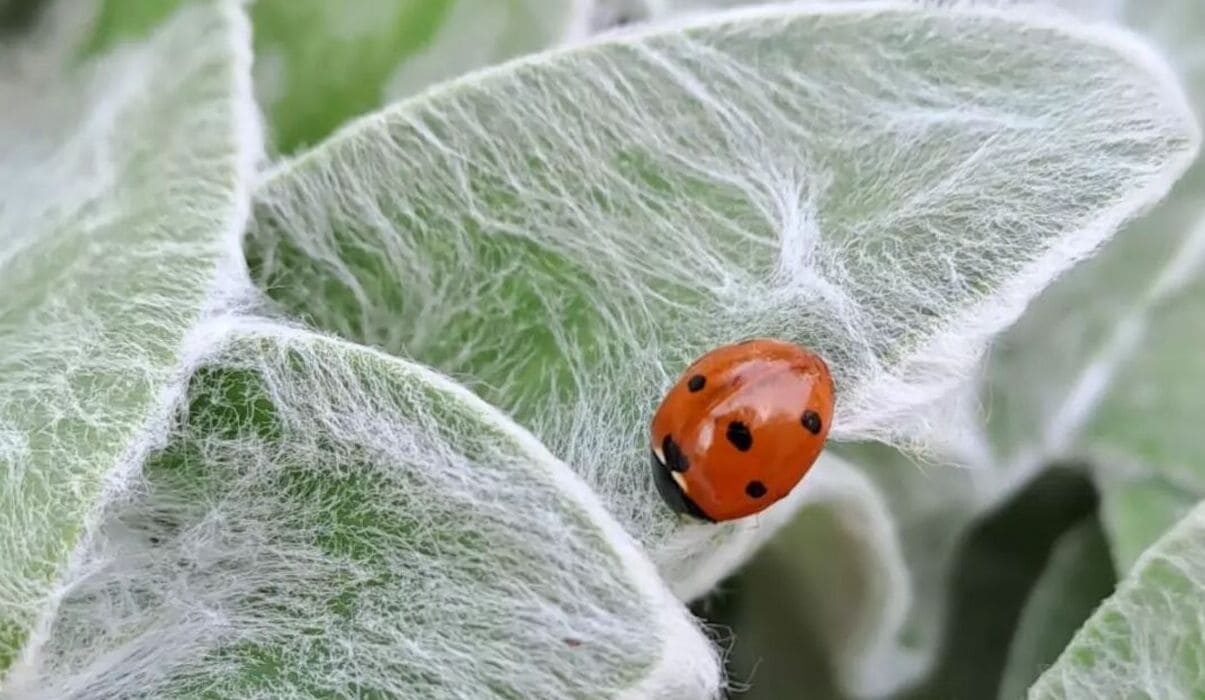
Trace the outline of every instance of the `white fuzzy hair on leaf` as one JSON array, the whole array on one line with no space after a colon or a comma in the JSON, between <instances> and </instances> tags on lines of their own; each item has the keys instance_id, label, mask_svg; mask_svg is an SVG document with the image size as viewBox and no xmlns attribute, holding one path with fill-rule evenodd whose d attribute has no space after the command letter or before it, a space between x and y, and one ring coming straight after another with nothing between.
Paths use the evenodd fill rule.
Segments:
<instances>
[{"instance_id":1,"label":"white fuzzy hair on leaf","mask_svg":"<svg viewBox=\"0 0 1205 700\"><path fill-rule=\"evenodd\" d=\"M165 440L166 425L203 339L194 334L213 317L234 308L250 284L238 245L248 215L252 166L260 151L260 132L250 92L250 30L237 7L216 2L189 9L148 42L79 68L52 87L6 75L0 93L13 98L0 118L0 188L6 195L0 210L0 435L8 436L0 450L0 671L37 653L75 555L87 544L102 499L121 491L146 454Z\"/></svg>"},{"instance_id":2,"label":"white fuzzy hair on leaf","mask_svg":"<svg viewBox=\"0 0 1205 700\"><path fill-rule=\"evenodd\" d=\"M194 375L187 408L167 448L150 459L130 491L107 504L103 521L50 630L48 645L18 676L14 698L272 697L363 696L436 698L525 697L707 698L718 693L719 672L715 651L637 545L608 514L588 487L532 437L468 391L430 370L359 346L268 322L243 318Z\"/></svg>"},{"instance_id":3,"label":"white fuzzy hair on leaf","mask_svg":"<svg viewBox=\"0 0 1205 700\"><path fill-rule=\"evenodd\" d=\"M346 127L326 144L269 172L259 190L247 249L257 281L279 304L329 331L440 367L513 415L583 475L653 557L681 595L695 595L709 587L683 570L726 538L738 538L759 519L713 526L686 524L660 504L648 474L647 421L664 390L692 358L717 345L756 335L779 336L809 345L829 360L839 395L831 436L835 441L875 439L927 448L933 441L915 418L960 385L977 364L990 338L1014 321L1034 294L1164 194L1197 151L1197 126L1173 75L1147 47L1125 32L1028 9L866 2L773 5L662 24L485 70L424 93Z\"/></svg>"},{"instance_id":4,"label":"white fuzzy hair on leaf","mask_svg":"<svg viewBox=\"0 0 1205 700\"><path fill-rule=\"evenodd\" d=\"M0 94L22 96L0 118L0 298L0 698L311 697L315 696L699 698L717 694L721 678L714 649L644 554L586 486L529 434L456 383L430 370L359 346L244 315L257 302L239 244L251 203L250 184L262 134L251 92L251 35L239 3L216 0L192 4L142 41L79 67L51 90L5 72Z\"/></svg>"},{"instance_id":5,"label":"white fuzzy hair on leaf","mask_svg":"<svg viewBox=\"0 0 1205 700\"><path fill-rule=\"evenodd\" d=\"M1198 694L1205 683L1205 658L1201 647L1205 634L1205 551L1205 504L1198 504L1177 524L1137 559L1131 572L1118 585L1115 593L1092 614L1057 660L1028 691L1029 700L1053 700L1065 698L1110 698L1114 697L1187 698Z\"/></svg>"}]
</instances>

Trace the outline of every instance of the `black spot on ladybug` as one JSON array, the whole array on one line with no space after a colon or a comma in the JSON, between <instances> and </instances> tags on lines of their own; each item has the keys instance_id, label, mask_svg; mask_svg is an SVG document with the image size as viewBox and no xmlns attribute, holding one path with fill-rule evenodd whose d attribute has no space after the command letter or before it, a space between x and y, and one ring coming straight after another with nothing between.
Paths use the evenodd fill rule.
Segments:
<instances>
[{"instance_id":1,"label":"black spot on ladybug","mask_svg":"<svg viewBox=\"0 0 1205 700\"><path fill-rule=\"evenodd\" d=\"M760 498L766 494L767 490L765 486L762 482L754 480L748 483L745 490L748 496L755 498Z\"/></svg>"},{"instance_id":2,"label":"black spot on ladybug","mask_svg":"<svg viewBox=\"0 0 1205 700\"><path fill-rule=\"evenodd\" d=\"M704 376L696 374L689 379L687 385L688 390L693 393L702 390L707 382Z\"/></svg>"},{"instance_id":3,"label":"black spot on ladybug","mask_svg":"<svg viewBox=\"0 0 1205 700\"><path fill-rule=\"evenodd\" d=\"M677 472L686 472L690 465L687 458L673 439L671 435L666 435L662 442L662 452L665 459L665 464L668 469Z\"/></svg>"},{"instance_id":4,"label":"black spot on ladybug","mask_svg":"<svg viewBox=\"0 0 1205 700\"><path fill-rule=\"evenodd\" d=\"M810 432L814 435L819 434L822 428L822 421L819 414L812 410L807 410L802 414L801 421L802 425Z\"/></svg>"},{"instance_id":5,"label":"black spot on ladybug","mask_svg":"<svg viewBox=\"0 0 1205 700\"><path fill-rule=\"evenodd\" d=\"M733 421L729 423L726 433L726 437L730 443L740 451L747 451L752 447L753 441L752 435L748 427L742 421Z\"/></svg>"}]
</instances>

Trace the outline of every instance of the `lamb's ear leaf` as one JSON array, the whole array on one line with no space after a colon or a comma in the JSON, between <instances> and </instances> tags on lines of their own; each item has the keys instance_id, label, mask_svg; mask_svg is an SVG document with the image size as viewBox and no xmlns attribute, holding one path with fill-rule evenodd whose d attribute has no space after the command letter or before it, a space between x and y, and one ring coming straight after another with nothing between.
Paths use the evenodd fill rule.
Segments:
<instances>
[{"instance_id":1,"label":"lamb's ear leaf","mask_svg":"<svg viewBox=\"0 0 1205 700\"><path fill-rule=\"evenodd\" d=\"M1189 417L1203 408L1191 389L1197 384L1201 364L1188 344L1200 342L1199 322L1205 309L1199 302L1205 259L1205 164L1198 160L1160 206L1128 226L1095 257L1074 269L1035 301L1020 322L1001 339L988 370L991 431L999 454L1013 480L1069 453L1086 454L1097 467L1104 503L1103 519L1118 565L1126 565L1161 532L1150 525L1166 527L1183 515L1183 506L1205 497L1205 461ZM1170 0L1158 3L1124 3L1120 18L1144 33L1166 54L1183 81L1197 114L1205 113L1205 60L1198 49L1205 22L1205 6L1191 0ZM1133 512L1134 507L1152 508L1146 515ZM1158 492L1181 490L1165 499ZM1111 496L1114 487L1128 492Z\"/></svg>"},{"instance_id":2,"label":"lamb's ear leaf","mask_svg":"<svg viewBox=\"0 0 1205 700\"><path fill-rule=\"evenodd\" d=\"M149 461L129 494L108 504L79 579L73 582L28 677L47 697L320 697L591 697L707 698L716 695L720 680L717 654L687 611L658 577L653 564L578 477L523 429L459 385L427 368L353 344L262 321L241 320L230 332L228 346L206 360L193 379L185 415L166 448Z\"/></svg>"},{"instance_id":3,"label":"lamb's ear leaf","mask_svg":"<svg viewBox=\"0 0 1205 700\"><path fill-rule=\"evenodd\" d=\"M1205 220L1193 225L1186 213L1196 199L1187 192L1205 192L1204 170L1198 164L1182 185L1187 194L1168 202L1110 244L1099 256L1068 274L1004 339L990 369L991 427L1006 469L1014 479L1036 468L1051 455L1074 453L1086 455L1095 466L1104 504L1102 516L1121 570L1162 532L1152 526L1168 527L1183 515L1184 507L1205 496L1205 471L1199 466L1205 458L1192 417L1205 409L1195 388L1205 377L1191 344L1205 340L1199 328L1205 317ZM1132 511L1136 507L1152 509L1142 513ZM1068 358L1080 358L1078 368Z\"/></svg>"},{"instance_id":4,"label":"lamb's ear leaf","mask_svg":"<svg viewBox=\"0 0 1205 700\"><path fill-rule=\"evenodd\" d=\"M1196 505L1191 512L1138 558L1115 592L1087 621L1053 666L1044 673L1030 689L1028 697L1032 700L1075 698L1130 697L1190 697L1201 689L1205 676L1205 544L1205 503Z\"/></svg>"},{"instance_id":5,"label":"lamb's ear leaf","mask_svg":"<svg viewBox=\"0 0 1205 700\"><path fill-rule=\"evenodd\" d=\"M182 388L182 377L211 317L226 301L231 288L246 294L248 284L239 246L249 207L253 163L259 156L259 132L250 87L250 32L235 3L204 2L174 17L146 42L78 67L51 83L23 80L22 69L40 67L39 54L17 43L0 46L0 189L5 195L0 211L0 673L31 650L31 634L48 615L64 584L73 552L87 537L87 525L107 491L117 490L151 447Z\"/></svg>"},{"instance_id":6,"label":"lamb's ear leaf","mask_svg":"<svg viewBox=\"0 0 1205 700\"><path fill-rule=\"evenodd\" d=\"M1117 30L974 6L940 8L907 2L771 6L711 15L544 54L475 74L353 123L327 142L270 172L260 190L247 250L261 286L281 305L329 331L435 365L471 385L533 430L593 485L684 596L698 595L726 572L719 566L708 581L694 575L713 550L739 562L722 544L785 517L773 514L716 527L686 524L660 503L648 476L647 420L665 388L693 357L717 345L755 335L781 336L811 346L829 361L840 393L831 435L835 440L913 435L917 407L943 395L973 367L989 337L1014 320L1032 295L1131 216L1163 194L1197 151L1197 127L1172 75L1145 46Z\"/></svg>"},{"instance_id":7,"label":"lamb's ear leaf","mask_svg":"<svg viewBox=\"0 0 1205 700\"><path fill-rule=\"evenodd\" d=\"M791 524L765 548L784 574L779 586L810 617L820 646L841 688L869 698L891 692L903 680L913 678L919 669L912 654L901 652L897 637L909 623L909 612L916 601L910 569L889 508L864 475L847 466L839 473L831 466L815 486L816 502L804 506ZM764 607L760 611L772 620L773 614Z\"/></svg>"},{"instance_id":8,"label":"lamb's ear leaf","mask_svg":"<svg viewBox=\"0 0 1205 700\"><path fill-rule=\"evenodd\" d=\"M838 563L827 576L845 576L829 585L810 584L800 592L827 641L834 668L844 687L863 696L881 696L912 685L926 677L940 657L948 630L952 581L961 547L971 527L986 506L981 489L991 475L949 464L922 463L882 444L843 446L840 451L866 486L845 503L829 498L837 512L833 517L847 526L830 534L828 545L822 544L825 534L794 534L796 540L816 539L816 547L806 548L775 540L769 547L786 561L794 549L796 564L782 563L783 568L799 567L813 581L825 581L825 558L835 556L825 550L864 554L851 557L853 565ZM866 517L881 509L886 531L876 532L875 519ZM845 621L823 611L844 608ZM792 523L787 536L807 524ZM864 553L874 553L878 547L878 560Z\"/></svg>"},{"instance_id":9,"label":"lamb's ear leaf","mask_svg":"<svg viewBox=\"0 0 1205 700\"><path fill-rule=\"evenodd\" d=\"M1205 341L1205 219L1186 239L1177 255L1153 285L1152 301L1144 315L1126 318L1122 327L1122 350L1111 359L1112 384L1102 392L1084 430L1082 442L1103 464L1099 480L1105 493L1107 530L1113 536L1116 560L1123 567L1173 523L1183 516L1186 506L1205 496L1205 452L1200 435L1200 422L1193 417L1205 414L1205 400L1200 396L1205 373L1198 344Z\"/></svg>"},{"instance_id":10,"label":"lamb's ear leaf","mask_svg":"<svg viewBox=\"0 0 1205 700\"><path fill-rule=\"evenodd\" d=\"M248 6L255 31L255 80L257 97L267 117L271 139L277 151L286 153L319 142L349 119L438 82L518 56L572 40L587 31L590 12L590 0L380 0L256 0ZM94 27L84 47L88 53L151 30L176 6L196 0L98 0Z\"/></svg>"}]
</instances>

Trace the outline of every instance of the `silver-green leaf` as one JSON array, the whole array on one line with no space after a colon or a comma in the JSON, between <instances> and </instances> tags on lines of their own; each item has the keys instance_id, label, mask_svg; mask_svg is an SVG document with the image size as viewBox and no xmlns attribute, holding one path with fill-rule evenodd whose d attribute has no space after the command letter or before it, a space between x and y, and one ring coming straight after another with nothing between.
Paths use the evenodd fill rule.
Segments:
<instances>
[{"instance_id":1,"label":"silver-green leaf","mask_svg":"<svg viewBox=\"0 0 1205 700\"><path fill-rule=\"evenodd\" d=\"M1077 698L1107 699L1116 698L1196 698L1205 684L1205 609L1205 505L1199 505L1138 559L1114 595L1094 613L1056 662L1029 691L1030 700Z\"/></svg>"},{"instance_id":2,"label":"silver-green leaf","mask_svg":"<svg viewBox=\"0 0 1205 700\"><path fill-rule=\"evenodd\" d=\"M526 432L458 384L426 368L353 344L265 321L238 318L198 369L166 448L153 454L123 497L108 500L82 566L46 633L48 643L16 670L12 698L380 697L385 698L708 698L719 692L718 655L687 611L660 579L650 561L577 476Z\"/></svg>"},{"instance_id":3,"label":"silver-green leaf","mask_svg":"<svg viewBox=\"0 0 1205 700\"><path fill-rule=\"evenodd\" d=\"M352 124L326 144L269 172L260 190L247 250L260 285L279 303L324 329L435 365L470 384L534 431L591 483L685 597L705 591L724 570L696 577L711 552L740 561L724 543L784 519L790 512L718 527L685 524L659 502L650 484L645 427L660 394L690 359L708 348L753 335L782 336L811 346L828 358L840 391L832 435L837 440L872 438L928 442L920 409L947 395L974 366L989 339L1014 320L1035 293L1168 189L1197 150L1198 128L1165 63L1126 33L1021 11L877 2L766 7L704 16L510 63L443 86Z\"/></svg>"},{"instance_id":4,"label":"silver-green leaf","mask_svg":"<svg viewBox=\"0 0 1205 700\"><path fill-rule=\"evenodd\" d=\"M52 612L101 500L120 490L151 448L181 390L180 381L212 319L231 301L231 282L247 279L238 244L248 214L253 161L259 156L259 133L250 92L250 29L235 6L208 2L177 17L144 45L116 53L50 87L9 77L0 85L6 107L0 123L0 323L0 674L21 656L36 653L46 616Z\"/></svg>"},{"instance_id":5,"label":"silver-green leaf","mask_svg":"<svg viewBox=\"0 0 1205 700\"><path fill-rule=\"evenodd\" d=\"M1182 504L1205 496L1200 472L1201 456L1191 417L1200 403L1193 389L1200 364L1191 351L1202 306L1197 302L1205 269L1205 165L1197 161L1159 207L1130 225L1096 257L1075 269L1042 296L998 345L988 369L991 428L1001 468L1020 480L1049 461L1078 455L1093 461L1105 500L1105 528L1112 541L1116 562L1125 565L1160 533L1151 523L1171 524L1182 515ZM1119 3L1119 18L1144 31L1171 59L1199 115L1205 107L1205 62L1197 48L1199 34L1205 30L1205 11L1199 3L1183 0ZM1121 504L1128 496L1109 492L1133 487L1145 514L1114 522L1114 514L1138 515ZM1160 491L1181 490L1181 496L1147 498L1145 483Z\"/></svg>"}]
</instances>

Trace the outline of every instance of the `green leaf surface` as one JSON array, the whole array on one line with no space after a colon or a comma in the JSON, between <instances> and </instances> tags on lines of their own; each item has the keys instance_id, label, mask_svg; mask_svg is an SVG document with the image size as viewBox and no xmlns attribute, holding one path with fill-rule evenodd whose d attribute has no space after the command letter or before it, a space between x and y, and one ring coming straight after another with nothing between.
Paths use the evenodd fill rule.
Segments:
<instances>
[{"instance_id":1,"label":"green leaf surface","mask_svg":"<svg viewBox=\"0 0 1205 700\"><path fill-rule=\"evenodd\" d=\"M14 697L79 697L644 698L691 699L715 696L719 682L717 658L709 642L657 575L652 564L578 477L527 433L464 388L429 369L353 344L262 321L242 320L233 327L228 344L204 363L192 380L186 408L165 449L152 456L127 496L109 502L87 557L90 571L70 589L48 634L49 642L22 676L39 694L23 695L18 683Z\"/></svg>"},{"instance_id":2,"label":"green leaf surface","mask_svg":"<svg viewBox=\"0 0 1205 700\"><path fill-rule=\"evenodd\" d=\"M1126 382L1106 400L1099 419L1087 418L1077 405L1083 398L1095 403L1099 374L1085 362L1119 324L1119 311L1139 307L1138 317L1154 304L1147 296L1159 275L1176 276L1197 252L1181 242L1205 206L1205 190L1195 168L1167 204L1135 226L1126 241L1112 243L1104 259L1075 272L1049 292L999 349L990 387L992 425L1004 459L959 449L948 457L977 467L976 472L905 468L907 460L884 450L876 454L860 450L850 457L879 481L901 535L903 562L915 584L910 590L898 649L921 653L940 639L946 591L941 574L918 580L924 571L948 572L950 546L980 511L1010 493L1044 465L1046 457L1063 454L1086 419L1106 423L1093 430L1094 445L1114 448L1110 460L1097 454L1094 462L1133 464L1134 452L1125 449L1130 444L1143 446L1141 454L1160 453L1175 464L1201 464L1195 457L1194 418L1202 413L1194 391L1202 383L1182 374L1187 366L1200 367L1193 354L1201 339L1192 337L1200 326L1189 312L1156 325L1180 329L1153 352L1115 370ZM1184 488L1185 478L1174 473L1151 477L1149 469L1101 469L1102 513L1119 568L1124 571L1139 553L1184 514L1202 492ZM1053 3L1086 19L1128 19L1153 37L1172 56L1191 87L1201 83L1202 56L1196 48L1204 26L1199 4L1187 2L1122 3L1087 0ZM723 0L666 0L655 8L661 16L726 4ZM1033 676L1013 682L1001 697L1017 697ZM1130 350L1154 338L1142 328L1131 334ZM1059 651L1047 636L1047 663ZM927 534L915 524L927 520L936 526ZM982 675L979 663L962 665ZM1022 362L1013 365L1009 354L1021 355ZM1140 368L1137 378L1129 373L1136 364ZM816 602L824 610L832 600ZM1117 458L1117 449L1132 456ZM1167 401L1164 386L1175 400Z\"/></svg>"},{"instance_id":3,"label":"green leaf surface","mask_svg":"<svg viewBox=\"0 0 1205 700\"><path fill-rule=\"evenodd\" d=\"M1024 697L1027 689L1056 659L1081 626L1101 602L1112 593L1116 580L1107 542L1098 519L1094 516L1082 521L1059 537L1044 570L1030 593L1011 641L998 697L1002 700L1011 700Z\"/></svg>"},{"instance_id":4,"label":"green leaf surface","mask_svg":"<svg viewBox=\"0 0 1205 700\"><path fill-rule=\"evenodd\" d=\"M692 358L711 347L757 334L785 337L818 349L833 369L839 394L832 435L836 440L879 438L909 441L927 421L918 409L946 395L974 365L988 339L1015 318L1033 293L1169 187L1196 149L1196 127L1166 67L1127 34L982 7L934 8L907 2L768 7L704 17L527 59L456 81L354 123L325 144L267 174L246 249L258 282L281 306L326 330L440 367L527 425L596 489L684 598L699 595L732 569L808 498L807 480L794 498L754 519L716 526L688 524L665 509L649 482L646 424L663 390ZM892 546L876 541L866 549L886 553Z\"/></svg>"},{"instance_id":5,"label":"green leaf surface","mask_svg":"<svg viewBox=\"0 0 1205 700\"><path fill-rule=\"evenodd\" d=\"M773 3L784 4L800 0L597 0L600 5L607 8L623 8L628 14L638 19L664 20L685 14L746 5ZM987 5L1002 7L1032 5L1039 5L1068 12L1079 18L1098 20L1114 20L1119 13L1118 0L972 0ZM857 2L866 0L803 0L807 2Z\"/></svg>"},{"instance_id":6,"label":"green leaf surface","mask_svg":"<svg viewBox=\"0 0 1205 700\"><path fill-rule=\"evenodd\" d=\"M12 663L59 594L71 559L103 494L118 488L150 447L149 430L166 419L178 389L173 389L208 318L224 301L221 292L230 270L240 270L238 242L248 211L250 169L259 147L251 102L249 30L235 7L209 2L172 20L146 43L80 68L60 85L0 82L5 108L0 121L0 311L0 672ZM16 56L22 47L5 46L0 56Z\"/></svg>"},{"instance_id":7,"label":"green leaf surface","mask_svg":"<svg viewBox=\"0 0 1205 700\"><path fill-rule=\"evenodd\" d=\"M778 700L797 696L805 688L808 700L843 700L846 696L835 679L819 624L814 618L816 613L798 593L791 569L770 548L765 548L733 578L726 580L716 591L693 606L698 614L721 631L721 643L729 643L730 649L725 660L731 694L746 700ZM811 515L806 508L799 514L802 522Z\"/></svg>"},{"instance_id":8,"label":"green leaf surface","mask_svg":"<svg viewBox=\"0 0 1205 700\"><path fill-rule=\"evenodd\" d=\"M805 687L809 698L835 698L879 695L918 675L933 652L934 640L925 636L941 625L941 610L927 607L927 603L940 601L931 588L943 589L949 570L915 571L908 558L926 537L930 545L947 551L955 548L918 513L915 521L893 523L891 505L883 499L874 481L850 463L828 452L818 463L808 481L799 510L734 578L727 580L695 606L708 621L731 633L731 653L727 660L730 686L750 700L792 697ZM903 470L917 468L886 449L862 448L857 454L866 465L879 453L890 453L898 460L882 467ZM935 484L944 474L934 473Z\"/></svg>"},{"instance_id":9,"label":"green leaf surface","mask_svg":"<svg viewBox=\"0 0 1205 700\"><path fill-rule=\"evenodd\" d=\"M1156 282L1160 289L1159 298L1149 309L1145 319L1132 319L1126 340L1135 346L1118 358L1118 364L1113 370L1116 379L1104 394L1085 430L1084 441L1102 453L1120 455L1149 467L1154 475L1200 498L1205 495L1205 445L1201 439L1200 415L1205 415L1205 403L1199 390L1205 379L1205 367L1198 347L1205 342L1205 220L1190 234L1175 260Z\"/></svg>"},{"instance_id":10,"label":"green leaf surface","mask_svg":"<svg viewBox=\"0 0 1205 700\"><path fill-rule=\"evenodd\" d=\"M710 624L719 625L731 647L727 662L730 688L749 700L793 697L805 688L809 699L846 698L841 688L863 684L863 680L847 676L861 672L855 661L874 656L880 678L897 673L890 665L910 660L892 655L879 641L886 636L879 628L899 623L900 594L907 586L907 575L886 506L878 497L868 479L846 462L825 454L809 479L807 499L796 514L735 578L727 580L695 606Z\"/></svg>"},{"instance_id":11,"label":"green leaf surface","mask_svg":"<svg viewBox=\"0 0 1205 700\"><path fill-rule=\"evenodd\" d=\"M1199 473L1202 456L1190 416L1199 408L1193 389L1199 361L1184 343L1197 342L1193 295L1200 296L1201 265L1205 250L1205 166L1196 163L1161 205L1129 226L1096 257L1073 270L1039 298L1023 318L996 346L985 394L990 401L991 429L1000 459L1015 473L1024 474L1048 460L1074 452L1091 453L1092 461L1103 465L1100 482L1103 491L1150 476L1186 490L1181 500L1195 501L1204 494ZM1184 82L1198 114L1205 112L1205 59L1197 49L1205 24L1205 7L1189 0L1122 3L1120 16L1143 32L1168 55ZM1126 533L1131 524L1145 530L1149 522L1171 523L1179 514L1173 509L1115 523L1109 521L1119 510L1106 507L1103 516L1119 562L1133 558L1132 540L1151 541L1150 532ZM1166 501L1158 499L1143 502L1155 509ZM1110 471L1124 465L1122 474Z\"/></svg>"},{"instance_id":12,"label":"green leaf surface","mask_svg":"<svg viewBox=\"0 0 1205 700\"><path fill-rule=\"evenodd\" d=\"M255 33L255 90L269 122L269 131L277 151L287 153L318 142L349 119L372 110L390 100L413 94L435 83L570 39L584 32L588 18L586 0L296 0L256 0L249 6ZM150 30L177 5L193 0L100 0L94 30L84 49L89 52Z\"/></svg>"},{"instance_id":13,"label":"green leaf surface","mask_svg":"<svg viewBox=\"0 0 1205 700\"><path fill-rule=\"evenodd\" d=\"M1029 691L1030 700L1085 698L1100 700L1139 698L1200 698L1205 687L1205 582L1205 505L1198 505L1137 560L1117 590L1091 617L1056 662Z\"/></svg>"},{"instance_id":14,"label":"green leaf surface","mask_svg":"<svg viewBox=\"0 0 1205 700\"><path fill-rule=\"evenodd\" d=\"M973 486L975 474L952 467L907 464L885 448L858 448L858 464L881 467L872 484L848 463L822 462L816 477L826 486L734 577L698 606L709 621L731 629L730 677L750 700L794 697L802 687L818 697L974 698L994 696L1006 658L1007 646L1028 594L1044 570L1055 539L1094 509L1096 498L1090 479L1079 471L1052 469L982 518L973 518L946 499L949 478ZM888 474L905 484L894 490L881 480ZM887 496L875 511L876 483ZM892 549L875 551L868 547L885 545ZM924 479L912 478L919 468Z\"/></svg>"}]
</instances>

